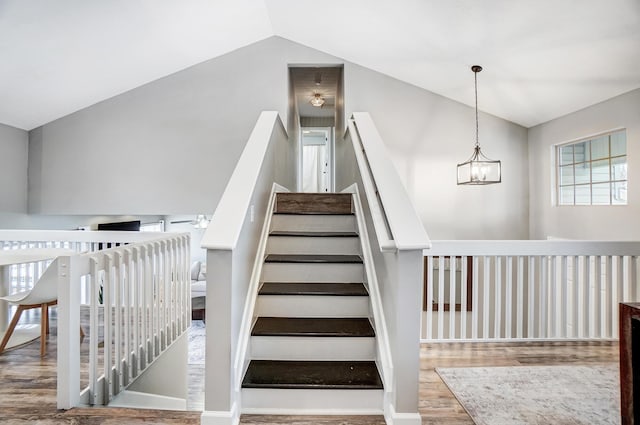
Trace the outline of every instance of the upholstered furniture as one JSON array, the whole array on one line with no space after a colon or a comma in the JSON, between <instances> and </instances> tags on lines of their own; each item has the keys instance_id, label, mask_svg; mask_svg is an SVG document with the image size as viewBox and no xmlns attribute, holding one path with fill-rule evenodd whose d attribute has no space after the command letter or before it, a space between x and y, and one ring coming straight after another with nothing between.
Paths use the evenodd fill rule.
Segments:
<instances>
[{"instance_id":1,"label":"upholstered furniture","mask_svg":"<svg viewBox=\"0 0 640 425\"><path fill-rule=\"evenodd\" d=\"M191 267L191 290L192 312L192 320L205 320L205 307L206 285L206 264L204 264L199 261L195 261Z\"/></svg>"}]
</instances>

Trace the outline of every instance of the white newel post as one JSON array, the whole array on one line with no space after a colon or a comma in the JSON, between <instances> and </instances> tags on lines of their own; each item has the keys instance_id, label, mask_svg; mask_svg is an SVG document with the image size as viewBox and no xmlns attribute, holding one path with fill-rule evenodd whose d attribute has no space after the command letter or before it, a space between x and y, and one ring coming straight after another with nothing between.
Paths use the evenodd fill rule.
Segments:
<instances>
[{"instance_id":1,"label":"white newel post","mask_svg":"<svg viewBox=\"0 0 640 425\"><path fill-rule=\"evenodd\" d=\"M78 271L77 257L61 256L51 264L58 266L58 296L57 361L58 365L57 372L57 408L62 409L69 409L79 405L80 399L80 275Z\"/></svg>"},{"instance_id":2,"label":"white newel post","mask_svg":"<svg viewBox=\"0 0 640 425\"><path fill-rule=\"evenodd\" d=\"M394 370L393 397L392 404L394 409L393 416L393 425L417 425L421 423L421 418L418 412L419 396L420 344L420 329L422 305L422 298L423 250L398 251L395 255L397 267L395 271L395 318L389 321L394 328L390 333Z\"/></svg>"},{"instance_id":3,"label":"white newel post","mask_svg":"<svg viewBox=\"0 0 640 425\"><path fill-rule=\"evenodd\" d=\"M239 416L236 411L236 404L233 378L232 359L235 344L233 340L232 329L233 311L232 307L233 283L233 250L216 250L208 249L207 254L206 328L205 391L204 411L200 420L203 425L229 425L237 422Z\"/></svg>"}]
</instances>

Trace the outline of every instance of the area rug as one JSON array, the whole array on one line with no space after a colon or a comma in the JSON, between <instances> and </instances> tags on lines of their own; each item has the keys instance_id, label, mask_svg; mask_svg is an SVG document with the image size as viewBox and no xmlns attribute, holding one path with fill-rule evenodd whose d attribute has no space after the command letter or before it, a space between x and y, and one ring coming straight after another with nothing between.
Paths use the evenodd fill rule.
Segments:
<instances>
[{"instance_id":1,"label":"area rug","mask_svg":"<svg viewBox=\"0 0 640 425\"><path fill-rule=\"evenodd\" d=\"M620 414L619 371L617 365L603 366L541 366L450 368L437 368L436 371L477 425L554 424L569 425L620 424Z\"/></svg>"},{"instance_id":2,"label":"area rug","mask_svg":"<svg viewBox=\"0 0 640 425\"><path fill-rule=\"evenodd\" d=\"M206 344L205 337L205 325L203 321L193 320L191 326L188 331L189 346L188 351L188 364L204 365L205 359L205 348Z\"/></svg>"}]
</instances>

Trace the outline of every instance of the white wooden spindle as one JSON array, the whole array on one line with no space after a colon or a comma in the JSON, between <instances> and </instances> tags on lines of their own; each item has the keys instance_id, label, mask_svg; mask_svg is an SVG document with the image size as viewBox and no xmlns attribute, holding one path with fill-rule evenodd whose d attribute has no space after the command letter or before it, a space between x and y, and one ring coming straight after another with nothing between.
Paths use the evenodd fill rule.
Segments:
<instances>
[{"instance_id":1,"label":"white wooden spindle","mask_svg":"<svg viewBox=\"0 0 640 425\"><path fill-rule=\"evenodd\" d=\"M449 259L449 303L449 339L455 339L456 326L455 322L456 316L456 287L457 265L457 261L456 256L450 256Z\"/></svg>"},{"instance_id":2,"label":"white wooden spindle","mask_svg":"<svg viewBox=\"0 0 640 425\"><path fill-rule=\"evenodd\" d=\"M427 289L426 307L427 311L426 322L426 339L433 339L433 289L434 284L433 277L433 267L434 265L433 256L427 256L427 267L426 271L427 275Z\"/></svg>"},{"instance_id":3,"label":"white wooden spindle","mask_svg":"<svg viewBox=\"0 0 640 425\"><path fill-rule=\"evenodd\" d=\"M438 312L437 317L438 327L437 331L438 339L443 339L444 331L444 286L445 256L438 256L438 299L437 303L438 307Z\"/></svg>"},{"instance_id":4,"label":"white wooden spindle","mask_svg":"<svg viewBox=\"0 0 640 425\"><path fill-rule=\"evenodd\" d=\"M537 311L536 305L535 294L535 269L536 271L535 257L531 255L528 259L528 304L527 313L528 321L527 338L534 338L535 336L534 330L535 316L535 311Z\"/></svg>"},{"instance_id":5,"label":"white wooden spindle","mask_svg":"<svg viewBox=\"0 0 640 425\"><path fill-rule=\"evenodd\" d=\"M582 308L581 287L578 277L579 257L575 256L571 256L569 266L570 268L573 292L573 307L572 330L572 337L577 338L581 338L583 333L580 321Z\"/></svg>"},{"instance_id":6,"label":"white wooden spindle","mask_svg":"<svg viewBox=\"0 0 640 425\"><path fill-rule=\"evenodd\" d=\"M569 314L571 310L571 304L569 294L569 284L568 278L569 274L568 269L568 261L567 256L561 256L560 261L560 280L559 284L561 287L561 298L559 307L560 311L560 338L566 338L569 333Z\"/></svg>"},{"instance_id":7,"label":"white wooden spindle","mask_svg":"<svg viewBox=\"0 0 640 425\"><path fill-rule=\"evenodd\" d=\"M612 338L612 313L618 309L612 307L614 290L613 277L613 264L611 256L607 255L604 259L605 263L605 273L603 277L604 281L604 294L602 294L604 303L603 310L603 336L607 338Z\"/></svg>"},{"instance_id":8,"label":"white wooden spindle","mask_svg":"<svg viewBox=\"0 0 640 425\"><path fill-rule=\"evenodd\" d=\"M490 339L489 330L489 321L490 289L490 257L486 255L483 259L483 274L484 276L482 284L483 286L483 325L482 323L483 328L482 337L485 339Z\"/></svg>"},{"instance_id":9,"label":"white wooden spindle","mask_svg":"<svg viewBox=\"0 0 640 425\"><path fill-rule=\"evenodd\" d=\"M477 256L473 256L472 259L473 266L472 281L472 339L478 339L479 317L479 260Z\"/></svg>"},{"instance_id":10,"label":"white wooden spindle","mask_svg":"<svg viewBox=\"0 0 640 425\"><path fill-rule=\"evenodd\" d=\"M467 301L470 294L468 294L467 282L469 277L468 274L468 260L469 260L467 256L461 256L461 303L460 326L460 339L467 339Z\"/></svg>"},{"instance_id":11,"label":"white wooden spindle","mask_svg":"<svg viewBox=\"0 0 640 425\"><path fill-rule=\"evenodd\" d=\"M519 340L524 337L524 256L517 256L517 292L516 303L517 307L516 332L516 336Z\"/></svg>"},{"instance_id":12,"label":"white wooden spindle","mask_svg":"<svg viewBox=\"0 0 640 425\"><path fill-rule=\"evenodd\" d=\"M504 338L512 338L512 321L513 289L513 266L512 264L514 259L510 256L506 256L506 271L505 304L505 329Z\"/></svg>"},{"instance_id":13,"label":"white wooden spindle","mask_svg":"<svg viewBox=\"0 0 640 425\"><path fill-rule=\"evenodd\" d=\"M548 337L555 338L558 336L558 321L557 312L558 300L560 293L557 283L557 256L553 256L549 258L549 294L548 292L549 300L549 321L548 328L549 332Z\"/></svg>"},{"instance_id":14,"label":"white wooden spindle","mask_svg":"<svg viewBox=\"0 0 640 425\"><path fill-rule=\"evenodd\" d=\"M603 284L602 257L598 255L594 257L595 264L594 265L594 275L595 291L596 291L594 299L596 303L595 310L595 335L598 339L603 336L603 330L604 328L601 320L603 312L603 298L602 296Z\"/></svg>"},{"instance_id":15,"label":"white wooden spindle","mask_svg":"<svg viewBox=\"0 0 640 425\"><path fill-rule=\"evenodd\" d=\"M495 299L494 304L494 324L493 337L497 339L501 338L502 312L502 286L503 288L502 279L502 258L498 256L499 257L494 257L494 279L495 285L494 289L495 293L494 292Z\"/></svg>"}]
</instances>

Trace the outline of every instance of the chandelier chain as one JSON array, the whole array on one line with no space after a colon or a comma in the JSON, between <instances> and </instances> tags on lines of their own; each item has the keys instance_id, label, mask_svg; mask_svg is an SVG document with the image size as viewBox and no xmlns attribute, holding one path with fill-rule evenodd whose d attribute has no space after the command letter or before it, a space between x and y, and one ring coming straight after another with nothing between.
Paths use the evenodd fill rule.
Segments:
<instances>
[{"instance_id":1,"label":"chandelier chain","mask_svg":"<svg viewBox=\"0 0 640 425\"><path fill-rule=\"evenodd\" d=\"M477 71L474 71L474 75L475 99L475 111L476 131L476 142L475 144L476 148L479 147L479 139L478 134L479 130L478 123L478 107L477 80Z\"/></svg>"}]
</instances>

